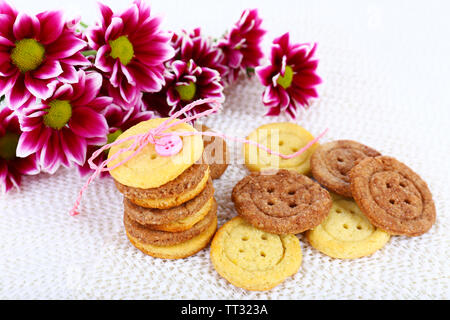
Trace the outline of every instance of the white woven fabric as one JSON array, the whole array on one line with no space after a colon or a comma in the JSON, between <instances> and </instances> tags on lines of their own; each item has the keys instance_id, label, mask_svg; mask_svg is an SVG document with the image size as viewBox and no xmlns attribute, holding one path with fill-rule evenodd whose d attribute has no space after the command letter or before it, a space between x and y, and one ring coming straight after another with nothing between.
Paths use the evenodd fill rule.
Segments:
<instances>
[{"instance_id":1,"label":"white woven fabric","mask_svg":"<svg viewBox=\"0 0 450 320\"><path fill-rule=\"evenodd\" d=\"M43 174L24 178L22 191L0 196L0 299L299 299L450 299L450 251L449 136L450 114L449 81L450 67L448 33L450 26L444 2L396 2L396 8L389 2L333 2L279 1L225 5L210 1L192 1L188 13L176 9L172 1L154 1L153 7L166 15L165 25L176 28L202 26L206 33L218 35L247 7L258 6L269 31L268 40L286 31L297 41L317 41L320 73L324 80L320 99L314 102L309 110L301 113L298 123L316 135L326 128L331 129L322 141L348 138L362 142L406 163L428 182L436 204L437 220L432 229L423 236L411 238L400 236L393 237L385 247L370 257L347 261L330 258L315 250L299 235L304 256L300 271L272 290L265 292L250 292L234 287L216 273L209 259L209 247L189 258L175 261L152 258L135 249L126 238L122 222L122 198L110 178L95 182L84 196L79 217L69 217L68 212L85 180L73 169L61 169L54 175ZM256 79L242 81L226 90L226 101L223 112L207 119L204 123L216 130L232 135L244 136L263 123L288 120L288 117L267 118L260 97L263 89ZM232 188L247 172L240 163L230 166L221 179L214 182L218 204L219 225L236 215L230 196ZM84 0L69 5L92 13ZM55 3L43 1L38 9L53 9ZM25 1L17 1L17 6L24 5Z\"/></svg>"}]
</instances>

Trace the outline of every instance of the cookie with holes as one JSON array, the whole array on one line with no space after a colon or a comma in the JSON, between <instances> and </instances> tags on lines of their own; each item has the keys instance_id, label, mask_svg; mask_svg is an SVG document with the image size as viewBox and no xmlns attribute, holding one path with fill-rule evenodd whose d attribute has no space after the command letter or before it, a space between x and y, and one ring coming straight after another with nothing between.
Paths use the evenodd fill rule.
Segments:
<instances>
[{"instance_id":1,"label":"cookie with holes","mask_svg":"<svg viewBox=\"0 0 450 320\"><path fill-rule=\"evenodd\" d=\"M311 168L313 177L321 184L331 191L347 197L352 197L352 194L350 186L350 179L348 174L355 164L367 157L371 157L380 156L379 152L358 142L347 140L338 140L323 144L315 150L311 158Z\"/></svg>"},{"instance_id":2,"label":"cookie with holes","mask_svg":"<svg viewBox=\"0 0 450 320\"><path fill-rule=\"evenodd\" d=\"M128 199L133 203L139 206L147 208L167 209L175 207L194 198L204 190L210 177L209 170L209 166L206 164L194 164L174 179L159 187L155 188L143 188L131 187L123 184L116 180L115 183L118 190Z\"/></svg>"},{"instance_id":3,"label":"cookie with holes","mask_svg":"<svg viewBox=\"0 0 450 320\"><path fill-rule=\"evenodd\" d=\"M299 239L294 235L279 235L266 232L254 227L240 217L235 217L223 225L216 233L211 243L210 257L215 270L224 278L234 285L243 289L258 291L269 290L281 283L287 278L295 274L301 266L302 260L302 254Z\"/></svg>"},{"instance_id":4,"label":"cookie with holes","mask_svg":"<svg viewBox=\"0 0 450 320\"><path fill-rule=\"evenodd\" d=\"M221 177L226 170L228 166L229 159L229 155L227 151L227 146L225 140L220 137L203 135L202 137L204 144L204 148L202 161L210 166L210 174L213 179L217 179ZM208 131L215 132L208 127L204 125L196 125L195 128L199 131Z\"/></svg>"},{"instance_id":5,"label":"cookie with holes","mask_svg":"<svg viewBox=\"0 0 450 320\"><path fill-rule=\"evenodd\" d=\"M316 182L306 176L290 170L277 170L279 171L269 173L268 171L250 174L237 183L232 192L232 199L235 205L237 213L254 226L265 231L277 234L295 234L303 232L320 224L327 215L332 205L331 195Z\"/></svg>"},{"instance_id":6,"label":"cookie with holes","mask_svg":"<svg viewBox=\"0 0 450 320\"><path fill-rule=\"evenodd\" d=\"M406 165L392 157L381 156L373 158L367 158L359 162L350 172L351 189L355 201L373 225L393 235L419 236L427 232L435 222L436 216L435 204L427 184L421 177Z\"/></svg>"},{"instance_id":7,"label":"cookie with holes","mask_svg":"<svg viewBox=\"0 0 450 320\"><path fill-rule=\"evenodd\" d=\"M334 258L345 259L352 259L359 258L370 255L383 247L390 240L390 235L372 225L364 215L354 201L347 199L333 200L333 206L325 220L318 226L306 232L306 237L311 245L318 250L327 255Z\"/></svg>"},{"instance_id":8,"label":"cookie with holes","mask_svg":"<svg viewBox=\"0 0 450 320\"><path fill-rule=\"evenodd\" d=\"M133 140L126 140L135 135L143 135L156 128L168 119L166 118L156 118L141 122L125 131L118 137L116 141L124 140L123 142L111 147L108 154L109 163L107 165L109 169L113 168L110 172L111 176L119 183L125 186L141 189L152 189L157 188L175 179L201 158L203 151L203 141L200 135L196 135L186 136L180 137L182 146L178 153L168 156L162 155L152 142L145 145L135 156L119 166L116 166L127 159L138 150L137 146L132 150ZM198 132L191 125L184 123L180 123L171 127L165 131L166 133L175 132ZM119 150L129 148L131 149L119 154ZM154 137L158 139L161 137Z\"/></svg>"},{"instance_id":9,"label":"cookie with holes","mask_svg":"<svg viewBox=\"0 0 450 320\"><path fill-rule=\"evenodd\" d=\"M135 204L125 197L123 202L125 213L133 220L142 225L146 225L153 229L164 231L175 232L183 231L188 229L203 218L204 218L211 208L213 204L214 187L211 179L209 179L205 189L196 197L178 206L172 208L166 209L144 208Z\"/></svg>"},{"instance_id":10,"label":"cookie with holes","mask_svg":"<svg viewBox=\"0 0 450 320\"><path fill-rule=\"evenodd\" d=\"M274 151L287 155L297 152L314 139L311 133L302 127L294 123L288 122L282 122L280 123L272 123L263 125L259 127L250 134L247 139L258 143ZM285 169L292 170L304 174L310 174L310 158L314 151L320 144L315 143L300 155L289 159L284 159L276 155L271 154L253 144L244 144L244 158L246 167L251 171L255 172L268 169Z\"/></svg>"}]
</instances>

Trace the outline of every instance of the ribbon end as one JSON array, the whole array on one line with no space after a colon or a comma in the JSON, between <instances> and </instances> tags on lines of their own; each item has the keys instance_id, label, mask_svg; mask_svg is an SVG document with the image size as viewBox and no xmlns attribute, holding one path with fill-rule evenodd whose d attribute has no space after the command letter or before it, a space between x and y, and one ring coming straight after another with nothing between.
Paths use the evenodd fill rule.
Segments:
<instances>
[{"instance_id":1,"label":"ribbon end","mask_svg":"<svg viewBox=\"0 0 450 320\"><path fill-rule=\"evenodd\" d=\"M71 211L70 209L69 215L71 216L75 216L79 214L79 213L76 209L72 209Z\"/></svg>"}]
</instances>

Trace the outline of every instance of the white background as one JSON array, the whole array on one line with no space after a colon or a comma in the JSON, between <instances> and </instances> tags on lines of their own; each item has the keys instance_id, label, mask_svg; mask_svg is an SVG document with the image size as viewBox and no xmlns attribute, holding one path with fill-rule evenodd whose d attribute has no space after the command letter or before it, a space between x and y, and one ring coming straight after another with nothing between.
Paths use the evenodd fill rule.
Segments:
<instances>
[{"instance_id":1,"label":"white background","mask_svg":"<svg viewBox=\"0 0 450 320\"><path fill-rule=\"evenodd\" d=\"M302 112L297 122L316 135L327 127L331 129L323 141L348 138L363 142L408 164L428 182L437 206L437 222L427 234L417 238L393 237L386 247L369 257L351 261L332 259L316 251L299 235L304 255L302 267L297 274L270 291L260 293L250 292L234 287L217 275L209 260L209 247L191 258L174 261L155 259L144 255L128 242L123 231L121 197L110 178L94 183L83 199L82 215L70 218L67 213L84 181L74 169L61 169L53 176L45 174L24 179L21 192L15 191L0 196L0 298L13 299L60 298L91 299L111 298L190 299L241 299L450 299L449 183L450 129L450 23L448 17L450 7L446 1L151 1L153 12L164 16L163 28L176 31L200 26L205 34L218 37L238 19L243 9L257 7L268 31L264 44L267 51L273 38L289 30L292 40L299 42L318 41L319 73L325 81L320 88L321 96L308 111ZM260 99L263 88L254 80L244 80L226 90L227 98L223 112L205 121L211 128L230 134L244 136L262 123L289 120L285 117L264 118L265 109ZM70 15L81 14L85 23L93 23L99 15L95 1L18 1L10 2L19 9L34 13L48 9L64 9ZM247 173L241 165L232 165L215 185L220 225L237 214L230 200L231 187ZM126 8L127 1L104 1L115 9Z\"/></svg>"}]
</instances>

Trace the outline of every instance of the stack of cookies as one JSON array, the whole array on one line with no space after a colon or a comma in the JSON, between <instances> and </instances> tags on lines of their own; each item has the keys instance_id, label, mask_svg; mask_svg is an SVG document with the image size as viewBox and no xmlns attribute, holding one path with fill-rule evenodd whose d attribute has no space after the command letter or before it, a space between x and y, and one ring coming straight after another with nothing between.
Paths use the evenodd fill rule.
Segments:
<instances>
[{"instance_id":1,"label":"stack of cookies","mask_svg":"<svg viewBox=\"0 0 450 320\"><path fill-rule=\"evenodd\" d=\"M149 143L136 155L125 163L112 170L111 174L115 181L117 187L124 197L124 224L127 236L132 244L140 250L153 257L172 259L184 258L194 254L208 245L217 227L217 204L214 197L214 189L211 178L209 165L201 162L203 151L203 139L198 135L181 137L182 147L178 153L168 156L161 156L156 150L154 145ZM135 135L145 133L161 124L165 119L153 119L140 123L124 132L118 139L123 139ZM113 167L131 154L134 150L120 154L115 160L114 155L120 150L131 146L131 140L112 147L109 153L109 159L114 159L107 166ZM196 131L192 126L183 123L172 127L167 131Z\"/></svg>"}]
</instances>

